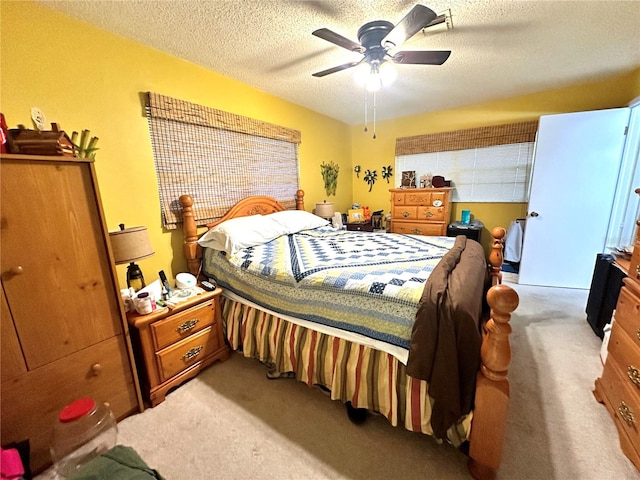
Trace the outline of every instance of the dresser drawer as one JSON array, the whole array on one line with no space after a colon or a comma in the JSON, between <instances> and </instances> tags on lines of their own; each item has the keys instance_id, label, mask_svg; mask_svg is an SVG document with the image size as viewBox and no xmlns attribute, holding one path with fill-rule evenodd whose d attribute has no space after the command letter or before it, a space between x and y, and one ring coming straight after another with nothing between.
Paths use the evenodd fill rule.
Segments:
<instances>
[{"instance_id":1,"label":"dresser drawer","mask_svg":"<svg viewBox=\"0 0 640 480\"><path fill-rule=\"evenodd\" d=\"M615 419L628 436L636 451L640 450L640 395L629 386L630 382L623 379L621 374L622 366L618 364L614 358L608 358L603 371L601 381L605 395L615 415Z\"/></svg>"},{"instance_id":2,"label":"dresser drawer","mask_svg":"<svg viewBox=\"0 0 640 480\"><path fill-rule=\"evenodd\" d=\"M630 263L629 271L628 273L629 277L637 281L640 281L640 241L636 241L631 258ZM640 233L640 227L638 227L639 231Z\"/></svg>"},{"instance_id":3,"label":"dresser drawer","mask_svg":"<svg viewBox=\"0 0 640 480\"><path fill-rule=\"evenodd\" d=\"M175 343L211 325L216 321L213 300L173 315L166 319L155 322L151 325L151 330L157 351L167 346Z\"/></svg>"},{"instance_id":4,"label":"dresser drawer","mask_svg":"<svg viewBox=\"0 0 640 480\"><path fill-rule=\"evenodd\" d=\"M194 334L183 340L158 352L157 356L160 367L160 375L163 381L172 377L187 368L219 350L220 346L217 333L213 327L208 327L204 330Z\"/></svg>"},{"instance_id":5,"label":"dresser drawer","mask_svg":"<svg viewBox=\"0 0 640 480\"><path fill-rule=\"evenodd\" d=\"M400 222L394 221L392 224L392 232L395 233L419 235L432 236L442 236L446 235L446 224L436 224L412 222Z\"/></svg>"},{"instance_id":6,"label":"dresser drawer","mask_svg":"<svg viewBox=\"0 0 640 480\"><path fill-rule=\"evenodd\" d=\"M433 221L444 221L444 207L424 206L426 207L418 207L417 218L422 220Z\"/></svg>"},{"instance_id":7,"label":"dresser drawer","mask_svg":"<svg viewBox=\"0 0 640 480\"><path fill-rule=\"evenodd\" d=\"M617 365L621 366L620 374L624 379L624 383L640 395L640 349L621 327L616 320L613 326L608 346L609 355L606 359L613 358Z\"/></svg>"},{"instance_id":8,"label":"dresser drawer","mask_svg":"<svg viewBox=\"0 0 640 480\"><path fill-rule=\"evenodd\" d=\"M632 292L629 288L625 286L620 291L615 313L615 321L614 325L619 325L629 336L636 347L640 348L640 298Z\"/></svg>"},{"instance_id":9,"label":"dresser drawer","mask_svg":"<svg viewBox=\"0 0 640 480\"><path fill-rule=\"evenodd\" d=\"M404 205L405 203L405 194L403 193L395 193L392 195L393 201L393 205L395 206Z\"/></svg>"},{"instance_id":10,"label":"dresser drawer","mask_svg":"<svg viewBox=\"0 0 640 480\"><path fill-rule=\"evenodd\" d=\"M418 219L417 215L418 207L412 206L414 207L402 206L398 206L393 209L392 214L392 219L399 219L414 220Z\"/></svg>"},{"instance_id":11,"label":"dresser drawer","mask_svg":"<svg viewBox=\"0 0 640 480\"><path fill-rule=\"evenodd\" d=\"M432 205L432 192L407 192L404 196L404 205Z\"/></svg>"}]
</instances>

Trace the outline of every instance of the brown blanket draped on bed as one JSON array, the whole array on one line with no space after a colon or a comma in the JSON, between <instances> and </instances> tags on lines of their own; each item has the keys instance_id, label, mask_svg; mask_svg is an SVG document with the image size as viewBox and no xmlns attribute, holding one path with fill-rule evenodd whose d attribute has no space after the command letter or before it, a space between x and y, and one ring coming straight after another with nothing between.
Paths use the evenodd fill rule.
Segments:
<instances>
[{"instance_id":1,"label":"brown blanket draped on bed","mask_svg":"<svg viewBox=\"0 0 640 480\"><path fill-rule=\"evenodd\" d=\"M480 366L481 336L479 326L482 314L484 294L489 285L487 264L481 244L458 235L453 248L442 259L430 275L423 291L412 332L407 369L407 375L427 381L429 385L429 394L434 401L432 409L431 424L436 438L445 438L447 429L472 409L474 396L476 375Z\"/></svg>"}]
</instances>

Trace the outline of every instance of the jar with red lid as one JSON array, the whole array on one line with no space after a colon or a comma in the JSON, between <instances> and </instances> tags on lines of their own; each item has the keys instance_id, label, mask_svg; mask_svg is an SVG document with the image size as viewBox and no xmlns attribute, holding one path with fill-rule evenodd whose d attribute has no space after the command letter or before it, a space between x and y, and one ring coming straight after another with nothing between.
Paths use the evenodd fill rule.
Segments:
<instances>
[{"instance_id":1,"label":"jar with red lid","mask_svg":"<svg viewBox=\"0 0 640 480\"><path fill-rule=\"evenodd\" d=\"M113 413L105 404L98 404L93 398L81 398L64 407L60 412L54 428L50 450L56 473L64 478L70 477L83 465L95 457L107 451L116 445L117 439L117 425Z\"/></svg>"}]
</instances>

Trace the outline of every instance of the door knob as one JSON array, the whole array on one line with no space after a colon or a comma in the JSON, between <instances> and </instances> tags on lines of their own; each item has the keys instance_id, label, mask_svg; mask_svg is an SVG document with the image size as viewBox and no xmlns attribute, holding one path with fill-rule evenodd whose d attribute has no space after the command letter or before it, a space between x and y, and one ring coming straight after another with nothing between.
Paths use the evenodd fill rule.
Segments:
<instances>
[{"instance_id":1,"label":"door knob","mask_svg":"<svg viewBox=\"0 0 640 480\"><path fill-rule=\"evenodd\" d=\"M533 217L537 217L540 215L536 212L534 211L530 213L530 216Z\"/></svg>"}]
</instances>

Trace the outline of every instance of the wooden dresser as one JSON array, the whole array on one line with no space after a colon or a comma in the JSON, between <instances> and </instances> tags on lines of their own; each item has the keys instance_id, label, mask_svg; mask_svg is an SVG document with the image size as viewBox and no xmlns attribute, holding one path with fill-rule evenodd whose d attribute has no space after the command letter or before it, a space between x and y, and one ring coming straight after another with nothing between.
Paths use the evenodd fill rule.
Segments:
<instances>
[{"instance_id":1,"label":"wooden dresser","mask_svg":"<svg viewBox=\"0 0 640 480\"><path fill-rule=\"evenodd\" d=\"M608 354L601 378L596 380L594 395L598 401L605 404L618 430L621 448L625 454L640 471L640 221L639 219L635 243L627 277L620 292L614 315L614 321L608 346Z\"/></svg>"},{"instance_id":2,"label":"wooden dresser","mask_svg":"<svg viewBox=\"0 0 640 480\"><path fill-rule=\"evenodd\" d=\"M108 402L116 417L121 418L139 410L142 406L124 312L92 161L73 157L50 157L19 155L2 155L0 159L1 207L1 365L1 444L30 440L32 470L38 472L50 463L49 445L53 426L59 412L64 406L81 397L92 397L99 402Z\"/></svg>"},{"instance_id":3,"label":"wooden dresser","mask_svg":"<svg viewBox=\"0 0 640 480\"><path fill-rule=\"evenodd\" d=\"M450 203L451 187L443 188L405 189L391 189L391 233L397 233L436 236L447 236L447 228L450 218Z\"/></svg>"}]
</instances>

